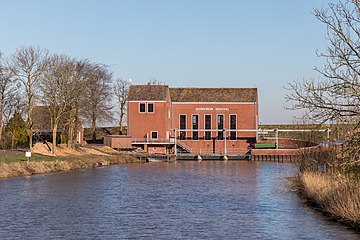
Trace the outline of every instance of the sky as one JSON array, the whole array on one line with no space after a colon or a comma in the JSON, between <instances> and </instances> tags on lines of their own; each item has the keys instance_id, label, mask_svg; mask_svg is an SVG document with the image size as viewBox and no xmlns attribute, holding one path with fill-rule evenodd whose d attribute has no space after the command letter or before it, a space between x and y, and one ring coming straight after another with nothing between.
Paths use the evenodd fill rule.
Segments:
<instances>
[{"instance_id":1,"label":"sky","mask_svg":"<svg viewBox=\"0 0 360 240\"><path fill-rule=\"evenodd\" d=\"M314 70L315 66L321 67L325 60L316 56L316 50L325 49L327 44L325 37L326 29L311 13L314 8L326 7L328 0L306 0L300 1L278 0L273 1L263 0L244 1L240 0L58 0L0 0L0 51L8 56L22 46L38 46L57 53L63 53L80 59L86 58L94 62L108 65L114 73L114 78L131 79L132 84L143 84L155 79L172 87L258 87L259 103L259 122L264 123L291 123L298 122L293 117L301 117L301 113L285 109L286 104L285 95L290 92L285 89L288 83L318 76Z\"/></svg>"}]
</instances>

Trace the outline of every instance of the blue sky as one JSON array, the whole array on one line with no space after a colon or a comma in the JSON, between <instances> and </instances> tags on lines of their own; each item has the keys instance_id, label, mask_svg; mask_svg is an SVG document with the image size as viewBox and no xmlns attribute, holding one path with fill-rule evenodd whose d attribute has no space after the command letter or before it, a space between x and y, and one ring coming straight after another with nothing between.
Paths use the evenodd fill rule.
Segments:
<instances>
[{"instance_id":1,"label":"blue sky","mask_svg":"<svg viewBox=\"0 0 360 240\"><path fill-rule=\"evenodd\" d=\"M285 0L270 1L264 0L243 1L237 0L108 0L101 1L86 0L0 0L0 51L10 56L19 46L36 45L54 52L67 54L73 57L84 58L109 65L114 72L114 76L132 80L133 84L142 84L154 78L173 87L257 87L259 92L260 118L261 123L292 123L294 115L298 113L284 109L286 91L284 87L289 82L318 76L312 68L323 65L324 59L316 57L315 51L326 48L325 28L311 13L312 9L327 5L328 1L316 0L293 1Z\"/></svg>"}]
</instances>

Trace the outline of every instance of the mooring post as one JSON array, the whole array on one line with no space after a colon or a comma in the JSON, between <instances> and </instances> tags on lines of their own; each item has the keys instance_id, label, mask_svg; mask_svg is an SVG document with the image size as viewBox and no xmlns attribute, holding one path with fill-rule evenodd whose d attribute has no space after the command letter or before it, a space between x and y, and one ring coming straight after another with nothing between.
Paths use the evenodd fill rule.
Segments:
<instances>
[{"instance_id":1,"label":"mooring post","mask_svg":"<svg viewBox=\"0 0 360 240\"><path fill-rule=\"evenodd\" d=\"M174 153L175 159L176 161L177 149L177 129L174 129L175 134L174 141Z\"/></svg>"}]
</instances>

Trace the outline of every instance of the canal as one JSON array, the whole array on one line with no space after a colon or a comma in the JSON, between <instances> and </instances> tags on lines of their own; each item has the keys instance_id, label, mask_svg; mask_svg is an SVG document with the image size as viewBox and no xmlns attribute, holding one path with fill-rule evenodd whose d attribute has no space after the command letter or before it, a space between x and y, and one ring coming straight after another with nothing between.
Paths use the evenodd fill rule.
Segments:
<instances>
[{"instance_id":1,"label":"canal","mask_svg":"<svg viewBox=\"0 0 360 240\"><path fill-rule=\"evenodd\" d=\"M329 221L319 213L305 206L291 189L285 177L293 175L294 171L292 164L265 163L240 161L214 162L194 162L130 164L64 173L41 175L31 177L0 180L0 239L287 239L359 239L359 235L346 228Z\"/></svg>"}]
</instances>

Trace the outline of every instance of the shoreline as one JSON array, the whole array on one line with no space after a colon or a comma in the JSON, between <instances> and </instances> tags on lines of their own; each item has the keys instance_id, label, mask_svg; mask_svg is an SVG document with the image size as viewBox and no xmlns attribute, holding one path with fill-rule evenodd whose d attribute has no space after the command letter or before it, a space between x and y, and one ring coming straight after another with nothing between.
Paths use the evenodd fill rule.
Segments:
<instances>
[{"instance_id":1,"label":"shoreline","mask_svg":"<svg viewBox=\"0 0 360 240\"><path fill-rule=\"evenodd\" d=\"M0 163L0 180L9 178L30 176L40 174L54 173L63 172L67 172L82 169L87 169L100 167L105 166L116 165L130 163L142 163L140 160L133 156L125 154L119 154L115 155L88 155L78 156L56 157L49 158L45 160L36 161L32 160L27 161L5 162Z\"/></svg>"},{"instance_id":2,"label":"shoreline","mask_svg":"<svg viewBox=\"0 0 360 240\"><path fill-rule=\"evenodd\" d=\"M312 172L304 172L296 178L294 183L300 198L304 199L304 204L321 213L330 221L335 222L348 227L358 233L360 233L360 214L358 210L360 198L358 194L360 189L358 184L353 182L348 182L328 174Z\"/></svg>"}]
</instances>

